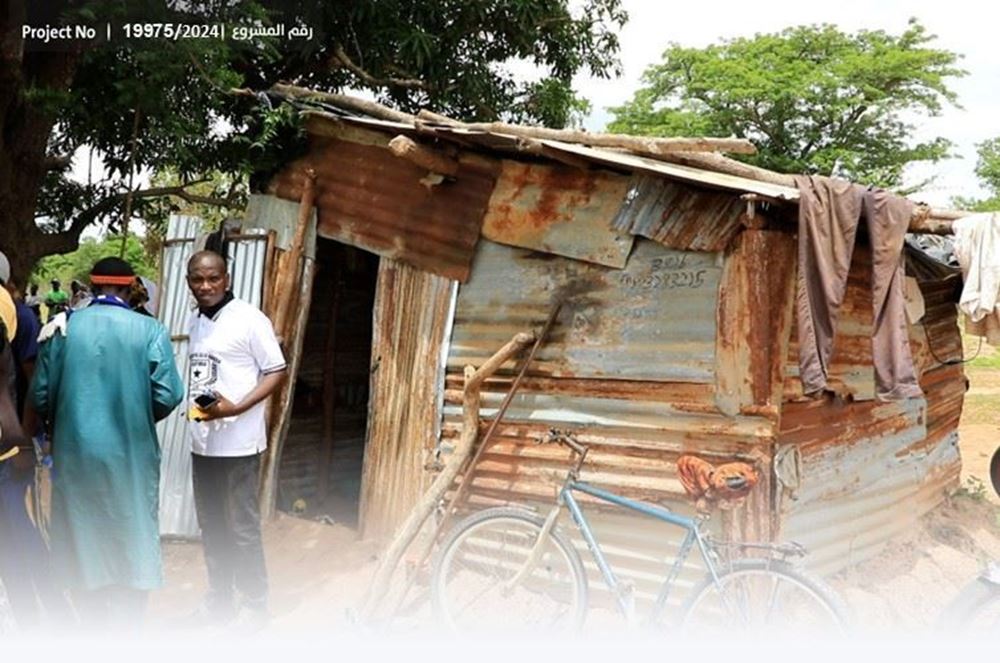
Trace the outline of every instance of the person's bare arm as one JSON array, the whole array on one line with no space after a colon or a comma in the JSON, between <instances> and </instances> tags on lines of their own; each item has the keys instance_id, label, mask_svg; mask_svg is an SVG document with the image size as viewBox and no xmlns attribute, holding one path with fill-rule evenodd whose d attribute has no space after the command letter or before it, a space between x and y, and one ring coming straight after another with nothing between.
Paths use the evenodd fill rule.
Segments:
<instances>
[{"instance_id":1,"label":"person's bare arm","mask_svg":"<svg viewBox=\"0 0 1000 663\"><path fill-rule=\"evenodd\" d=\"M209 420L237 416L242 414L271 395L281 385L288 371L284 369L278 372L270 373L262 377L254 389L245 396L240 402L235 404L219 394L219 401L207 408L199 408L207 415L204 420Z\"/></svg>"}]
</instances>

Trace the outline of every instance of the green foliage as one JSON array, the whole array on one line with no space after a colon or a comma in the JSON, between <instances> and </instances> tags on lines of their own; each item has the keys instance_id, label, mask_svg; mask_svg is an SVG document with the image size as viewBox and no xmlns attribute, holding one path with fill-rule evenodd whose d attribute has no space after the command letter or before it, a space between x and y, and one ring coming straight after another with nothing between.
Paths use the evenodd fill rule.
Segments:
<instances>
[{"instance_id":1,"label":"green foliage","mask_svg":"<svg viewBox=\"0 0 1000 663\"><path fill-rule=\"evenodd\" d=\"M1000 211L1000 136L977 144L978 159L975 172L984 188L989 192L989 196L983 199L957 198L952 202L956 207L980 212L995 211Z\"/></svg>"},{"instance_id":2,"label":"green foliage","mask_svg":"<svg viewBox=\"0 0 1000 663\"><path fill-rule=\"evenodd\" d=\"M577 120L588 107L571 90L573 75L586 69L602 77L618 73L616 29L627 20L619 0L378 0L318 3L313 0L192 0L178 3L158 0L64 0L52 3L65 23L176 23L225 24L229 39L117 38L84 51L68 89L28 87L24 92L34 112L53 114L57 121L47 149L54 154L73 154L80 146L91 146L100 156L109 176L86 185L70 182L65 171L49 172L39 196L36 217L48 232L59 232L96 209L118 229L131 168L170 174L178 185L216 173L259 187L273 171L300 153L303 137L296 113L288 106L271 107L267 98L232 93L234 87L261 91L282 80L323 90L368 89L381 101L412 112L424 106L465 119L535 121L558 127ZM313 30L312 40L264 37L241 41L232 38L234 27L307 26ZM138 216L162 217L172 203L137 196L132 211ZM508 71L508 62L533 64L540 73L540 81L521 80Z\"/></svg>"},{"instance_id":3,"label":"green foliage","mask_svg":"<svg viewBox=\"0 0 1000 663\"><path fill-rule=\"evenodd\" d=\"M957 488L953 494L956 497L969 499L976 502L985 502L988 496L989 491L986 485L980 478L971 475L966 477L965 482Z\"/></svg>"},{"instance_id":4,"label":"green foliage","mask_svg":"<svg viewBox=\"0 0 1000 663\"><path fill-rule=\"evenodd\" d=\"M735 39L701 49L671 45L664 53L662 63L650 67L643 76L644 85L626 105L612 109L616 118L609 126L610 131L652 135L733 136L750 139L760 151L748 162L781 172L835 174L866 183L892 187L899 186L904 165L916 161L937 161L948 156L950 143L941 137L919 143L912 140L913 120L920 115L938 115L944 103L955 103L955 94L947 87L948 80L966 73L956 66L959 55L928 46L936 38L913 18L898 37L879 30L846 34L831 25L799 26L776 33Z\"/></svg>"},{"instance_id":5,"label":"green foliage","mask_svg":"<svg viewBox=\"0 0 1000 663\"><path fill-rule=\"evenodd\" d=\"M91 238L84 239L77 250L71 253L46 257L40 261L32 273L30 281L40 284L44 293L49 281L55 278L62 282L64 289L75 279L88 284L90 268L99 260L105 257L121 255L122 236L110 236L102 240ZM154 280L158 279L158 265L151 260L141 240L134 235L130 235L127 240L123 258L130 263L137 274Z\"/></svg>"}]
</instances>

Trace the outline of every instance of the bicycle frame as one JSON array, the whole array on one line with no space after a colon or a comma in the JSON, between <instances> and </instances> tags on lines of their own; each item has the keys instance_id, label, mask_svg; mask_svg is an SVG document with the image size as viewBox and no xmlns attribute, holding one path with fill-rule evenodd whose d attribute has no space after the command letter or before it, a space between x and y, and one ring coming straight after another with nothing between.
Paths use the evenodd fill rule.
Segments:
<instances>
[{"instance_id":1,"label":"bicycle frame","mask_svg":"<svg viewBox=\"0 0 1000 663\"><path fill-rule=\"evenodd\" d=\"M546 528L538 539L540 547L548 529L554 525L558 512L564 504L568 509L575 524L583 537L600 571L604 581L615 597L618 609L630 622L634 619L634 598L631 593L631 588L626 586L613 571L598 542L589 523L573 493L577 491L615 505L647 515L661 521L684 529L686 534L668 575L659 592L648 620L651 625L659 618L665 608L670 591L684 564L693 546L697 545L699 551L714 582L718 582L718 574L707 543L700 531L700 521L674 513L664 508L630 499L569 477L560 491L557 505L546 519ZM537 555L533 552L524 569L533 566Z\"/></svg>"}]
</instances>

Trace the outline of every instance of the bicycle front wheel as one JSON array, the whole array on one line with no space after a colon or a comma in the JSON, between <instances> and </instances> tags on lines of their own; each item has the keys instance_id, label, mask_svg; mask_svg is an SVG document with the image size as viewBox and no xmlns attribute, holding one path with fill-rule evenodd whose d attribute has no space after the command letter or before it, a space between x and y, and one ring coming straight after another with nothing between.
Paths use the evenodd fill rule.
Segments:
<instances>
[{"instance_id":1,"label":"bicycle front wheel","mask_svg":"<svg viewBox=\"0 0 1000 663\"><path fill-rule=\"evenodd\" d=\"M481 511L460 522L444 543L435 564L432 580L432 598L436 613L444 625L459 632L530 633L564 632L579 628L584 620L587 597L586 577L579 555L567 539L553 529L536 550L545 520L523 509L502 507Z\"/></svg>"},{"instance_id":2,"label":"bicycle front wheel","mask_svg":"<svg viewBox=\"0 0 1000 663\"><path fill-rule=\"evenodd\" d=\"M782 561L759 559L736 560L730 568L721 572L716 582L710 575L696 588L682 610L681 627L687 631L712 633L751 630L758 634L771 630L785 633L836 634L845 632L847 623L846 612L841 601L829 586L821 580Z\"/></svg>"}]
</instances>

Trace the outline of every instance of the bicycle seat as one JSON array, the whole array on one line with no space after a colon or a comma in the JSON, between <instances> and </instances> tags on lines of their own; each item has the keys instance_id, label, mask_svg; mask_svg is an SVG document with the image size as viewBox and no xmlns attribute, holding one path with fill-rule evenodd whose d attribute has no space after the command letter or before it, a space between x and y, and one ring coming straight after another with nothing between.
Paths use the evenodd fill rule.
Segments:
<instances>
[{"instance_id":1,"label":"bicycle seat","mask_svg":"<svg viewBox=\"0 0 1000 663\"><path fill-rule=\"evenodd\" d=\"M759 481L758 473L750 464L739 462L726 463L717 467L702 459L691 455L684 455L677 460L677 468L680 481L690 497L695 500L704 499L712 501L719 500L735 500L745 497Z\"/></svg>"}]
</instances>

